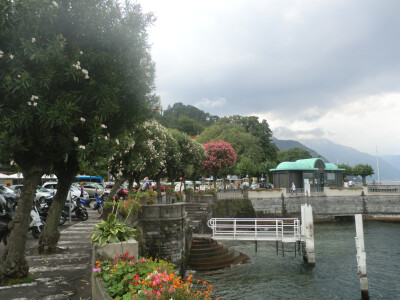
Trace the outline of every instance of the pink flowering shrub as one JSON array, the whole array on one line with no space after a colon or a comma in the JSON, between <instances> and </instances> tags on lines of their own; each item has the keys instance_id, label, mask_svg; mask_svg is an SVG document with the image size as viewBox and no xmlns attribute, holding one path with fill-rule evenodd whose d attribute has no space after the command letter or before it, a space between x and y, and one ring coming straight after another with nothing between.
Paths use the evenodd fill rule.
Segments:
<instances>
[{"instance_id":1,"label":"pink flowering shrub","mask_svg":"<svg viewBox=\"0 0 400 300\"><path fill-rule=\"evenodd\" d=\"M221 140L217 142L210 142L203 145L205 149L207 158L204 163L205 170L210 172L211 174L216 175L221 171L223 171L227 169L231 166L236 163L237 155L234 150L232 146L228 143Z\"/></svg>"}]
</instances>

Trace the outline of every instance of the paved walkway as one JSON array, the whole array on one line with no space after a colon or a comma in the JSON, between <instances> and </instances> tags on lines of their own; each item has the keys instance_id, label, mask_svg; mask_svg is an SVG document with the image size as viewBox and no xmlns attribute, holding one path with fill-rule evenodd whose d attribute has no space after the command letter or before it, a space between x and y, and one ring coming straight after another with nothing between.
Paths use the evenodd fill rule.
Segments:
<instances>
[{"instance_id":1,"label":"paved walkway","mask_svg":"<svg viewBox=\"0 0 400 300\"><path fill-rule=\"evenodd\" d=\"M48 300L57 299L91 299L91 286L90 279L92 271L91 260L92 248L89 236L93 231L95 224L100 222L99 216L98 212L88 209L89 219L83 222L73 218L71 224L61 227L61 236L58 246L62 249L59 254L44 256L32 255L34 249L37 244L37 240L28 233L27 252L27 260L30 267L30 273L35 277L35 281L31 283L12 286L10 287L0 287L0 300L6 300L11 299L15 300L42 299ZM0 251L4 250L4 245L1 245Z\"/></svg>"}]
</instances>

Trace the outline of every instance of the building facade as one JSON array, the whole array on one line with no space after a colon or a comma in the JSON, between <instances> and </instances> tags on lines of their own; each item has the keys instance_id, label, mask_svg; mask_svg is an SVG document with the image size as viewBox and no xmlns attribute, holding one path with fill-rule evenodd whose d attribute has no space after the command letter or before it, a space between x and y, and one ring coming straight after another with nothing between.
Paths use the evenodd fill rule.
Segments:
<instances>
[{"instance_id":1,"label":"building facade","mask_svg":"<svg viewBox=\"0 0 400 300\"><path fill-rule=\"evenodd\" d=\"M322 158L313 158L309 159L303 159L292 162L282 162L274 169L269 169L273 174L274 187L290 188L293 181L297 188L304 188L305 179L309 181L311 190L317 190L322 187L327 186L336 186L340 187L343 186L343 169L338 168L334 163L326 163Z\"/></svg>"}]
</instances>

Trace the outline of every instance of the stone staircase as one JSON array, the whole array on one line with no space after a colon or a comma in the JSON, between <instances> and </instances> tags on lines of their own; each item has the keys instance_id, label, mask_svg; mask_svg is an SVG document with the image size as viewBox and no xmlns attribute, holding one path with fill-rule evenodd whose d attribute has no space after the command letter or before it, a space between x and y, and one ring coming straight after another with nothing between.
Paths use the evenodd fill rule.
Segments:
<instances>
[{"instance_id":1,"label":"stone staircase","mask_svg":"<svg viewBox=\"0 0 400 300\"><path fill-rule=\"evenodd\" d=\"M234 250L230 250L227 246L212 240L206 237L193 237L191 247L188 260L188 269L199 271L208 271L220 269L228 267L232 265L248 261L249 257L241 253Z\"/></svg>"}]
</instances>

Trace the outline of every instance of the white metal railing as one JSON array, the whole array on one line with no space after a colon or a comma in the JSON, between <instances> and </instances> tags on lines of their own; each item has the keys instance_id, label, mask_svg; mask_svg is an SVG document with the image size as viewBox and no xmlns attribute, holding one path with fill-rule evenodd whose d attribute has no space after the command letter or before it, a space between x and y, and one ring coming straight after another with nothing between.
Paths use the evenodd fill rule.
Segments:
<instances>
[{"instance_id":1,"label":"white metal railing","mask_svg":"<svg viewBox=\"0 0 400 300\"><path fill-rule=\"evenodd\" d=\"M324 187L314 187L310 188L310 193L323 193L324 191ZM303 188L296 188L296 191L293 192L293 194L298 195L304 195L305 193L305 189ZM286 188L286 193L288 194L292 194L292 192L290 188Z\"/></svg>"},{"instance_id":2,"label":"white metal railing","mask_svg":"<svg viewBox=\"0 0 400 300\"><path fill-rule=\"evenodd\" d=\"M243 240L254 241L258 240L265 241L278 241L291 242L300 241L301 237L300 222L297 218L213 218L208 221L208 225L212 230L212 238L218 240Z\"/></svg>"}]
</instances>

